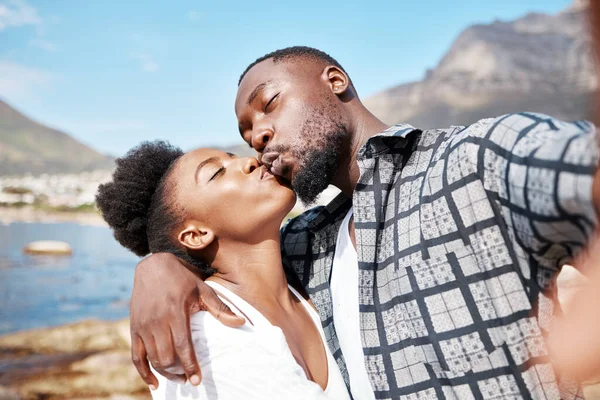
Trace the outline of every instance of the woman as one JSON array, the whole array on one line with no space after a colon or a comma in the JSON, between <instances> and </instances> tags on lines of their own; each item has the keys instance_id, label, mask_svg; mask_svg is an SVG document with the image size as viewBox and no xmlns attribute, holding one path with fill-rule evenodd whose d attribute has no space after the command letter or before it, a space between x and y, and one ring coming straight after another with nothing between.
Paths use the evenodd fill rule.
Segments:
<instances>
[{"instance_id":1,"label":"woman","mask_svg":"<svg viewBox=\"0 0 600 400\"><path fill-rule=\"evenodd\" d=\"M128 152L126 156L118 160L112 181L99 187L97 203L105 219L114 231L115 238L124 246L140 256L155 252L171 252L195 268L207 281L234 312L246 319L245 325L237 329L226 327L205 311L193 316L191 322L197 357L203 372L202 386L196 387L162 379L152 395L157 399L349 399L347 389L326 343L316 311L287 283L280 254L279 229L283 219L295 204L295 196L290 188L282 184L253 158L242 158L217 150L199 149L186 153L163 142L146 142Z\"/></svg>"}]
</instances>

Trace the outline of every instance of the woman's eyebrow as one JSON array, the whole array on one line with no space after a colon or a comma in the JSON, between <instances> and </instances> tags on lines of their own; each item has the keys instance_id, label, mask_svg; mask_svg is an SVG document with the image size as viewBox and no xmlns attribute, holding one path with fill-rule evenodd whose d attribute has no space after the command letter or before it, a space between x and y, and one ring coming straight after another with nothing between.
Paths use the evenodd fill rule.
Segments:
<instances>
[{"instance_id":1,"label":"woman's eyebrow","mask_svg":"<svg viewBox=\"0 0 600 400\"><path fill-rule=\"evenodd\" d=\"M216 163L220 162L220 159L217 157L211 157L201 162L198 166L195 173L195 180L197 184L198 182L198 176L201 169L205 166L210 163Z\"/></svg>"}]
</instances>

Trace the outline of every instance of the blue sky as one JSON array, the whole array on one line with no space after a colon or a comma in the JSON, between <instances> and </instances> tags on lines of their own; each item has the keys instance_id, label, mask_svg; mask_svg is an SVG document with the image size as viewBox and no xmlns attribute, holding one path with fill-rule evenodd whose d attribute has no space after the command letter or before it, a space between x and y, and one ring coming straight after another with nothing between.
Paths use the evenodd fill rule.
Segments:
<instances>
[{"instance_id":1,"label":"blue sky","mask_svg":"<svg viewBox=\"0 0 600 400\"><path fill-rule=\"evenodd\" d=\"M567 7L571 0L516 0L490 1L479 0L363 1L329 2L307 0L298 2L251 1L159 1L0 0L0 98L36 120L64 131L101 151L119 156L142 140L162 138L187 149L202 146L240 144L233 106L239 75L251 61L270 51L292 45L308 45L324 50L336 58L349 73L363 98L396 84L421 79L427 69L435 66L460 32L471 24L513 19L531 11L555 13Z\"/></svg>"}]
</instances>

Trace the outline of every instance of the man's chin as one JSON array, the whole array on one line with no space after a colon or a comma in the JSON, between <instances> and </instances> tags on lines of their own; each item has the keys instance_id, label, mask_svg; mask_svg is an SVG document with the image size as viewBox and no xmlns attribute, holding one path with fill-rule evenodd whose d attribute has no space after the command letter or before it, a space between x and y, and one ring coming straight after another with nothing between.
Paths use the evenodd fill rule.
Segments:
<instances>
[{"instance_id":1,"label":"man's chin","mask_svg":"<svg viewBox=\"0 0 600 400\"><path fill-rule=\"evenodd\" d=\"M297 197L305 207L313 206L318 199L319 195L330 185L326 184L324 187L313 185L306 185L303 183L297 184L297 180L292 182L291 188L295 191Z\"/></svg>"}]
</instances>

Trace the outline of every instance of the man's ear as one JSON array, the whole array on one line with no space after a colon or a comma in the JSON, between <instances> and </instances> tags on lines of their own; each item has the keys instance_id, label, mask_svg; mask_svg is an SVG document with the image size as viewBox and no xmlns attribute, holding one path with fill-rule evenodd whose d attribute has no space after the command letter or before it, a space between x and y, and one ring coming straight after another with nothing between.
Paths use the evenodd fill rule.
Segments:
<instances>
[{"instance_id":1,"label":"man's ear","mask_svg":"<svg viewBox=\"0 0 600 400\"><path fill-rule=\"evenodd\" d=\"M186 228L179 233L178 238L179 241L182 245L191 250L203 250L213 242L214 238L214 233L209 229L201 227L196 224L189 224Z\"/></svg>"},{"instance_id":2,"label":"man's ear","mask_svg":"<svg viewBox=\"0 0 600 400\"><path fill-rule=\"evenodd\" d=\"M327 81L333 93L339 96L343 95L348 91L350 84L350 80L346 73L339 68L335 66L330 65L325 68L321 77Z\"/></svg>"}]
</instances>

